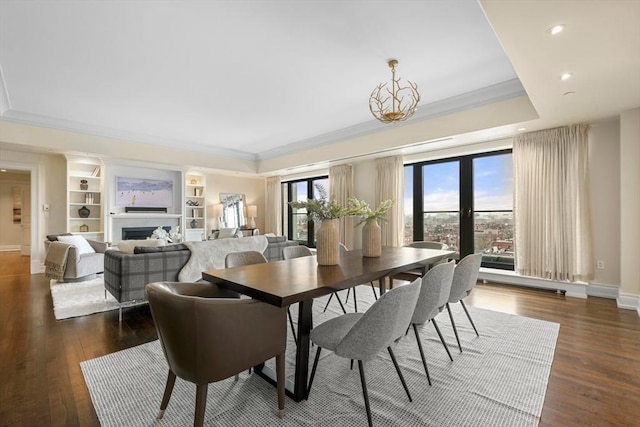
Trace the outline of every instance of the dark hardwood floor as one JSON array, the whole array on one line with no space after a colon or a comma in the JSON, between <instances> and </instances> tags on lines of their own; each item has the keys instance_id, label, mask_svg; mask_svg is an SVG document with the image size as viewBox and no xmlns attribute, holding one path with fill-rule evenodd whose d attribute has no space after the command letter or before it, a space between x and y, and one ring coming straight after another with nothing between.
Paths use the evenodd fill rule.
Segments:
<instances>
[{"instance_id":1,"label":"dark hardwood floor","mask_svg":"<svg viewBox=\"0 0 640 427\"><path fill-rule=\"evenodd\" d=\"M29 275L11 255L0 253L0 426L88 426L99 425L79 364L83 361L154 340L156 336L148 305L124 310L123 322L119 324L117 311L60 321L54 319L48 281L42 274ZM577 299L550 292L493 284L479 284L467 301L469 305L560 323L561 327L540 424L545 426L640 426L640 319L635 311L617 309L615 301L601 298Z\"/></svg>"}]
</instances>

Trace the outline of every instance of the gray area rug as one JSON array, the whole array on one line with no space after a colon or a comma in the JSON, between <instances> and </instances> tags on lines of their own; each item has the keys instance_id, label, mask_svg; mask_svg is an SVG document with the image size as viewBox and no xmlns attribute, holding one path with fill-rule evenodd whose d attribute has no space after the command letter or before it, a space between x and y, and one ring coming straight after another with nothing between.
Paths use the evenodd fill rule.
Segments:
<instances>
[{"instance_id":1,"label":"gray area rug","mask_svg":"<svg viewBox=\"0 0 640 427\"><path fill-rule=\"evenodd\" d=\"M538 426L559 329L559 324L481 309L468 307L481 335L476 337L459 304L454 304L454 313L464 352L459 354L446 310L438 316L437 320L455 360L450 362L431 324L426 324L420 332L433 384L428 385L414 335L412 331L398 343L395 353L413 397L413 402L409 402L388 354L384 352L365 366L374 426ZM260 377L243 372L237 382L232 378L209 385L205 426L363 426L367 423L357 364L350 370L349 361L328 352L323 352L309 400L297 403L287 398L285 419L277 418L276 390ZM80 363L99 421L104 426L192 426L195 403L195 385L177 379L170 403L162 421L155 420L163 393L168 368L158 341ZM320 298L314 304L314 323L318 324L341 313L334 298L326 313L321 313L327 298ZM373 297L370 289L361 285L358 289L358 310L363 311L371 304ZM294 372L292 363L295 347L290 337L287 353L287 375L292 376ZM351 297L346 309L354 311ZM310 365L316 353L312 347Z\"/></svg>"},{"instance_id":2,"label":"gray area rug","mask_svg":"<svg viewBox=\"0 0 640 427\"><path fill-rule=\"evenodd\" d=\"M114 297L109 292L105 293L104 283L102 274L95 279L79 282L59 283L55 280L50 280L50 287L53 303L54 313L56 320L60 320L118 309L120 305ZM147 302L127 302L122 304L123 308L146 303Z\"/></svg>"}]
</instances>

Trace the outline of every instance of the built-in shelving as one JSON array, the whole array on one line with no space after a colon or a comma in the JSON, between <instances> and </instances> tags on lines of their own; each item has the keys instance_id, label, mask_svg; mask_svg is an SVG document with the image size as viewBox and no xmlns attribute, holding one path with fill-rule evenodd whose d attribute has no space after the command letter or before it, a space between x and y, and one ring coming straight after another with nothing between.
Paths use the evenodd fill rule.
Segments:
<instances>
[{"instance_id":1,"label":"built-in shelving","mask_svg":"<svg viewBox=\"0 0 640 427\"><path fill-rule=\"evenodd\" d=\"M89 238L100 240L104 240L103 211L103 165L99 159L85 157L67 156L67 231L74 234L82 234ZM81 212L85 212L84 208L90 212L84 218Z\"/></svg>"},{"instance_id":2,"label":"built-in shelving","mask_svg":"<svg viewBox=\"0 0 640 427\"><path fill-rule=\"evenodd\" d=\"M184 234L185 240L190 241L201 240L206 234L206 176L196 173L185 173L185 180L184 203Z\"/></svg>"}]
</instances>

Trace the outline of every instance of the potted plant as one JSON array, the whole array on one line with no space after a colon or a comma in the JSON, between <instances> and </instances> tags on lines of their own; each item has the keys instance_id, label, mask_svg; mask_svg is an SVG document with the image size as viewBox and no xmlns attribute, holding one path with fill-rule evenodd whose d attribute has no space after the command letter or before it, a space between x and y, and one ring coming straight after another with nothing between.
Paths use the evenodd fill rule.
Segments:
<instances>
[{"instance_id":1,"label":"potted plant","mask_svg":"<svg viewBox=\"0 0 640 427\"><path fill-rule=\"evenodd\" d=\"M306 209L308 215L313 222L320 225L316 231L317 253L318 265L335 265L339 264L339 231L337 219L348 215L348 210L334 199L329 200L326 190L322 185L316 184L316 189L318 193L319 197L315 199L309 199L306 201L294 201L288 203L292 208L299 209Z\"/></svg>"},{"instance_id":2,"label":"potted plant","mask_svg":"<svg viewBox=\"0 0 640 427\"><path fill-rule=\"evenodd\" d=\"M368 203L359 200L355 198L349 198L347 213L349 215L359 216L361 219L356 225L364 224L362 232L362 246L363 256L368 257L380 257L382 248L381 239L381 229L379 223L387 220L386 213L393 204L393 200L388 199L382 202L375 210L371 209Z\"/></svg>"}]
</instances>

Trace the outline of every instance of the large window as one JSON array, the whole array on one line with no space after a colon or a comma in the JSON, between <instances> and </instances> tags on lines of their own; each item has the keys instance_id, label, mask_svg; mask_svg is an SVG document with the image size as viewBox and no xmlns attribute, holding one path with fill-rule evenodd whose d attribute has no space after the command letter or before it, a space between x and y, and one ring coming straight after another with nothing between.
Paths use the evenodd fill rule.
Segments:
<instances>
[{"instance_id":1,"label":"large window","mask_svg":"<svg viewBox=\"0 0 640 427\"><path fill-rule=\"evenodd\" d=\"M405 244L414 241L437 241L445 243L456 252L456 257L461 258L469 254L483 252L483 266L498 268L513 269L514 247L512 156L510 150L494 153L480 154L420 163L405 166Z\"/></svg>"},{"instance_id":2,"label":"large window","mask_svg":"<svg viewBox=\"0 0 640 427\"><path fill-rule=\"evenodd\" d=\"M315 247L315 235L313 222L308 220L306 209L294 209L287 204L287 235L288 239L297 241L301 244L311 247ZM283 184L286 186L287 202L296 201L304 201L318 197L316 185L324 188L329 195L328 178L327 176L287 182Z\"/></svg>"}]
</instances>

